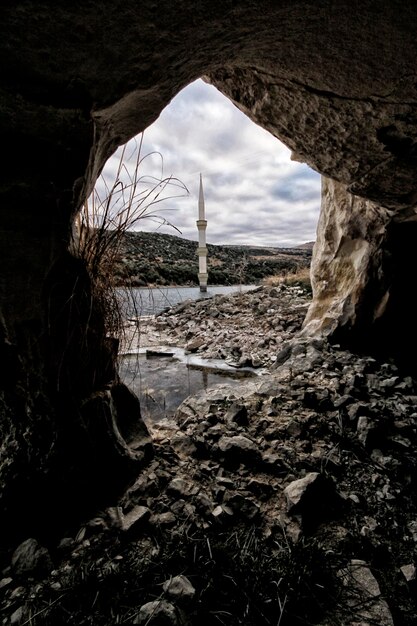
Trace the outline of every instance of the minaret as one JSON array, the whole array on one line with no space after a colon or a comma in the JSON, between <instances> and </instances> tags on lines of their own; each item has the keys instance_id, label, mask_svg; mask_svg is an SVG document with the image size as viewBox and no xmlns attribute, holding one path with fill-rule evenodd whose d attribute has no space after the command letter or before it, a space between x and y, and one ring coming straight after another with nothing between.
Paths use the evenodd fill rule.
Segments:
<instances>
[{"instance_id":1,"label":"minaret","mask_svg":"<svg viewBox=\"0 0 417 626\"><path fill-rule=\"evenodd\" d=\"M205 218L205 207L201 172L200 174L199 200L198 207L198 215L197 226L199 234L199 246L197 252L199 259L199 273L198 275L201 292L207 292L207 281L208 277L207 268L207 258L206 235L207 220Z\"/></svg>"}]
</instances>

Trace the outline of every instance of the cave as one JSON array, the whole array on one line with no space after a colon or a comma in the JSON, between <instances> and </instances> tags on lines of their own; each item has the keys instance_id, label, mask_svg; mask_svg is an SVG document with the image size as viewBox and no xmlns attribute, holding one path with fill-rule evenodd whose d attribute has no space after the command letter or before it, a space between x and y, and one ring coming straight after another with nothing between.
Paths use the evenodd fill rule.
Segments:
<instances>
[{"instance_id":1,"label":"cave","mask_svg":"<svg viewBox=\"0 0 417 626\"><path fill-rule=\"evenodd\" d=\"M415 348L417 340L413 318L413 290L410 282L415 266L415 258L414 239L416 235L416 222L398 222L394 221L390 226L387 233L387 240L385 250L386 264L389 264L390 279L388 288L389 294L386 307L382 315L375 322L371 337L371 345L378 356L384 358L387 354L394 357L398 365L415 376L416 370ZM403 348L407 345L411 346L411 350Z\"/></svg>"},{"instance_id":2,"label":"cave","mask_svg":"<svg viewBox=\"0 0 417 626\"><path fill-rule=\"evenodd\" d=\"M0 354L5 367L0 384L1 430L0 503L4 524L2 538L7 544L34 533L49 535L108 502L128 484L152 454L151 443L141 420L139 403L119 382L114 364L114 344L106 339L100 309L94 300L90 277L82 263L69 253L74 219L109 157L121 145L150 125L181 89L200 76L215 86L249 117L288 145L295 159L304 162L323 175L323 201L313 265L314 300L304 326L305 336L333 336L348 345L372 334L376 345L379 332L396 338L391 350L411 363L417 346L406 277L412 275L415 203L417 199L416 150L417 133L415 65L417 20L414 3L310 0L264 3L262 9L254 2L152 2L140 5L133 0L103 5L93 0L82 5L20 0L2 5L1 36L1 143L5 157L1 171L0 253L1 257ZM133 450L129 445L132 428L141 431L143 445Z\"/></svg>"}]
</instances>

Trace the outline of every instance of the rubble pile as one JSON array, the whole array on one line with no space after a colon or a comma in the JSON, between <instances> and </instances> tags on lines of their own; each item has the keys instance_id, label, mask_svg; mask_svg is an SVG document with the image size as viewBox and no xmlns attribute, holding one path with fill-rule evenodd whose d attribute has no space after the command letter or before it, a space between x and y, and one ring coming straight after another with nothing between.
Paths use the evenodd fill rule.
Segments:
<instances>
[{"instance_id":1,"label":"rubble pile","mask_svg":"<svg viewBox=\"0 0 417 626\"><path fill-rule=\"evenodd\" d=\"M303 287L282 285L275 287L262 286L247 292L240 292L229 295L218 295L211 298L194 301L189 300L170 309L143 325L144 332L140 340L141 346L158 343L184 347L188 352L200 354L203 358L222 359L234 367L268 367L274 364L277 353L283 344L294 336L300 329L312 296Z\"/></svg>"},{"instance_id":2,"label":"rubble pile","mask_svg":"<svg viewBox=\"0 0 417 626\"><path fill-rule=\"evenodd\" d=\"M127 623L176 626L200 624L300 626L304 624L358 626L414 625L416 621L417 503L417 383L390 362L380 362L369 356L354 354L320 340L295 339L276 355L274 368L268 375L232 388L225 386L186 399L178 409L174 421L161 421L153 427L154 457L121 499L47 551L32 540L15 550L0 582L3 593L4 624L55 624L91 624ZM195 328L200 324L199 311L204 310L205 334L222 315L232 331L233 306L222 300L190 305L160 318L169 327L174 318L176 328ZM266 329L273 298L269 289L247 296L241 319L249 318L264 303L265 311L259 315ZM207 353L217 349L207 337Z\"/></svg>"}]
</instances>

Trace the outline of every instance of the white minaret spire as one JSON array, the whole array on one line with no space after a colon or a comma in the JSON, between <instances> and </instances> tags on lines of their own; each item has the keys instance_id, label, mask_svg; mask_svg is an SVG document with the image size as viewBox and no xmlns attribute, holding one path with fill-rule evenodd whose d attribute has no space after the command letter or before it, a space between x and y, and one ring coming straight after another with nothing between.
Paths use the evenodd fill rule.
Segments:
<instances>
[{"instance_id":1,"label":"white minaret spire","mask_svg":"<svg viewBox=\"0 0 417 626\"><path fill-rule=\"evenodd\" d=\"M205 205L202 180L202 175L200 172L199 198L199 204L198 202L199 213L199 220L205 220Z\"/></svg>"},{"instance_id":2,"label":"white minaret spire","mask_svg":"<svg viewBox=\"0 0 417 626\"><path fill-rule=\"evenodd\" d=\"M198 275L201 292L207 292L207 281L208 277L207 268L207 258L206 235L207 220L205 218L205 205L201 172L200 174L199 198L198 207L198 215L197 226L199 234L199 244L197 252L199 259L199 271Z\"/></svg>"}]
</instances>

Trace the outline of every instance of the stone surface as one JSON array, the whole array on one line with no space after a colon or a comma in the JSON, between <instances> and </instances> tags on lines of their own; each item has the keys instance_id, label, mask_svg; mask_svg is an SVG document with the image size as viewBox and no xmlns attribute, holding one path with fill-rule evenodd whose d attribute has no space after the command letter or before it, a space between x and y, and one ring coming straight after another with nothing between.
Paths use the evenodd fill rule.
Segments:
<instances>
[{"instance_id":1,"label":"stone surface","mask_svg":"<svg viewBox=\"0 0 417 626\"><path fill-rule=\"evenodd\" d=\"M389 295L389 280L384 271L384 244L387 238L387 230L391 217L388 211L366 200L352 196L344 184L323 178L321 209L311 269L313 292L313 302L310 307L304 323L305 332L309 334L320 332L325 334L369 328L375 319L383 314Z\"/></svg>"},{"instance_id":2,"label":"stone surface","mask_svg":"<svg viewBox=\"0 0 417 626\"><path fill-rule=\"evenodd\" d=\"M355 616L350 619L349 624L357 624L359 619L361 619L361 626L370 626L376 622L382 626L394 626L394 621L386 601L381 595L381 590L375 577L364 560L353 559L345 570L340 571L339 575L343 582L347 590L345 601L350 604L355 612Z\"/></svg>"},{"instance_id":3,"label":"stone surface","mask_svg":"<svg viewBox=\"0 0 417 626\"><path fill-rule=\"evenodd\" d=\"M157 600L144 604L140 609L137 616L133 621L134 624L138 624L144 626L179 626L181 623L178 618L178 614L174 605L162 599L163 600Z\"/></svg>"},{"instance_id":4,"label":"stone surface","mask_svg":"<svg viewBox=\"0 0 417 626\"><path fill-rule=\"evenodd\" d=\"M14 580L10 577L5 577L0 580L0 589L2 589L10 585L13 581Z\"/></svg>"},{"instance_id":5,"label":"stone surface","mask_svg":"<svg viewBox=\"0 0 417 626\"><path fill-rule=\"evenodd\" d=\"M286 496L288 504L288 510L290 511L302 503L303 499L305 499L308 490L316 483L319 478L320 474L316 472L309 472L305 477L292 482L285 488L284 492Z\"/></svg>"},{"instance_id":6,"label":"stone surface","mask_svg":"<svg viewBox=\"0 0 417 626\"><path fill-rule=\"evenodd\" d=\"M177 477L172 480L167 487L170 492L178 496L186 497L190 495L192 490L193 485L188 481L180 477Z\"/></svg>"},{"instance_id":7,"label":"stone surface","mask_svg":"<svg viewBox=\"0 0 417 626\"><path fill-rule=\"evenodd\" d=\"M137 530L143 527L144 525L149 519L151 515L151 512L149 508L144 506L136 505L127 513L123 516L122 527L123 531L130 531Z\"/></svg>"},{"instance_id":8,"label":"stone surface","mask_svg":"<svg viewBox=\"0 0 417 626\"><path fill-rule=\"evenodd\" d=\"M245 406L241 406L233 404L226 413L225 418L227 420L235 423L241 426L247 425L248 421L247 410Z\"/></svg>"},{"instance_id":9,"label":"stone surface","mask_svg":"<svg viewBox=\"0 0 417 626\"><path fill-rule=\"evenodd\" d=\"M200 337L196 337L196 338L190 341L186 344L185 348L187 352L195 352L204 345L205 341L204 338Z\"/></svg>"},{"instance_id":10,"label":"stone surface","mask_svg":"<svg viewBox=\"0 0 417 626\"><path fill-rule=\"evenodd\" d=\"M258 456L258 449L256 444L245 436L243 435L238 435L232 436L222 435L218 443L218 447L221 454L225 456L228 460L246 463L246 464L254 462Z\"/></svg>"},{"instance_id":11,"label":"stone surface","mask_svg":"<svg viewBox=\"0 0 417 626\"><path fill-rule=\"evenodd\" d=\"M416 568L414 564L409 564L401 566L401 571L406 581L409 582L416 581Z\"/></svg>"},{"instance_id":12,"label":"stone surface","mask_svg":"<svg viewBox=\"0 0 417 626\"><path fill-rule=\"evenodd\" d=\"M24 612L24 607L20 607L14 611L10 618L10 625L13 626L19 626L22 622L24 618L25 613Z\"/></svg>"},{"instance_id":13,"label":"stone surface","mask_svg":"<svg viewBox=\"0 0 417 626\"><path fill-rule=\"evenodd\" d=\"M218 505L213 509L212 514L216 521L225 522L229 521L233 516L233 510L225 505Z\"/></svg>"},{"instance_id":14,"label":"stone surface","mask_svg":"<svg viewBox=\"0 0 417 626\"><path fill-rule=\"evenodd\" d=\"M412 214L396 213L373 202L351 195L343 183L323 178L321 210L314 249L311 270L313 300L304 322L304 336L325 335L358 349L371 351L383 357L394 357L401 366L415 372L414 356L417 346L417 332L413 319L414 307L408 279L410 269L414 264L414 243L417 225ZM395 382L385 381L389 385Z\"/></svg>"},{"instance_id":15,"label":"stone surface","mask_svg":"<svg viewBox=\"0 0 417 626\"><path fill-rule=\"evenodd\" d=\"M177 602L186 603L190 601L194 598L196 591L191 583L187 577L183 575L178 575L168 580L163 583L163 589L168 597Z\"/></svg>"},{"instance_id":16,"label":"stone surface","mask_svg":"<svg viewBox=\"0 0 417 626\"><path fill-rule=\"evenodd\" d=\"M32 538L29 538L19 545L14 551L11 562L13 571L17 576L41 574L51 570L53 565L48 550L39 544L37 540Z\"/></svg>"}]
</instances>

